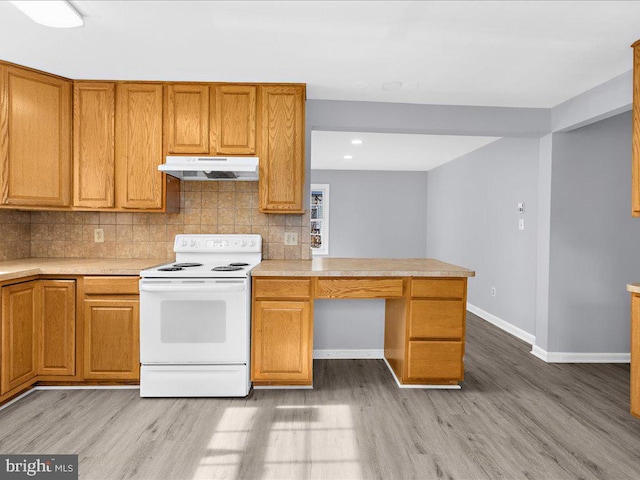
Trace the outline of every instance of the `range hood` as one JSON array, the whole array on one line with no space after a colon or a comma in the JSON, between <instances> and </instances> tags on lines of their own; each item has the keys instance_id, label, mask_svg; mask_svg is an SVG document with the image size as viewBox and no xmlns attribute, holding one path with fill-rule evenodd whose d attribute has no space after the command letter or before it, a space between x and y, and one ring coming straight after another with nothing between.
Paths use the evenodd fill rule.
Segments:
<instances>
[{"instance_id":1,"label":"range hood","mask_svg":"<svg viewBox=\"0 0 640 480\"><path fill-rule=\"evenodd\" d=\"M232 180L237 181L258 181L258 171L259 157L218 157L196 156L166 156L166 163L159 166L159 170L167 174L185 181Z\"/></svg>"}]
</instances>

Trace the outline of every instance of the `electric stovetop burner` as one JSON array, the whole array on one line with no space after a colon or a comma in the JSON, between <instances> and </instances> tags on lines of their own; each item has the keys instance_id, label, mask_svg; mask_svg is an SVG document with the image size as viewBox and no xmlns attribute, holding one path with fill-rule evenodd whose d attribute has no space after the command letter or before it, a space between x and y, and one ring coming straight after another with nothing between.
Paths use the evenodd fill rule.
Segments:
<instances>
[{"instance_id":1,"label":"electric stovetop burner","mask_svg":"<svg viewBox=\"0 0 640 480\"><path fill-rule=\"evenodd\" d=\"M243 268L239 266L233 266L230 265L226 266L221 266L215 267L211 270L214 271L233 271L242 270Z\"/></svg>"},{"instance_id":2,"label":"electric stovetop burner","mask_svg":"<svg viewBox=\"0 0 640 480\"><path fill-rule=\"evenodd\" d=\"M158 268L159 271L178 271L183 270L183 268L178 266L170 266L168 267Z\"/></svg>"},{"instance_id":3,"label":"electric stovetop burner","mask_svg":"<svg viewBox=\"0 0 640 480\"><path fill-rule=\"evenodd\" d=\"M186 262L184 263L176 263L171 266L176 267L184 268L188 267L199 267L204 265L201 263L192 263Z\"/></svg>"},{"instance_id":4,"label":"electric stovetop burner","mask_svg":"<svg viewBox=\"0 0 640 480\"><path fill-rule=\"evenodd\" d=\"M242 267L250 265L248 263L240 262L233 262L235 263L230 263L229 266L238 267Z\"/></svg>"}]
</instances>

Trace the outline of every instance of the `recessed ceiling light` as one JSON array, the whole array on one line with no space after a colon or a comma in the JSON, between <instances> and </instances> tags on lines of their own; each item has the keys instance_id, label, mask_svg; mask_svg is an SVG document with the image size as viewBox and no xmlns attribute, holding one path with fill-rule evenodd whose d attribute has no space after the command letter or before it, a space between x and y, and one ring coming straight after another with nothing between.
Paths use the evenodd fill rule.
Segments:
<instances>
[{"instance_id":1,"label":"recessed ceiling light","mask_svg":"<svg viewBox=\"0 0 640 480\"><path fill-rule=\"evenodd\" d=\"M82 16L67 1L61 0L47 0L43 1L35 0L11 0L11 3L37 23L45 26L57 28L69 28L82 26L84 23Z\"/></svg>"},{"instance_id":2,"label":"recessed ceiling light","mask_svg":"<svg viewBox=\"0 0 640 480\"><path fill-rule=\"evenodd\" d=\"M382 89L388 91L395 91L401 89L403 85L402 82L396 80L396 81L389 82L385 83L382 85Z\"/></svg>"},{"instance_id":3,"label":"recessed ceiling light","mask_svg":"<svg viewBox=\"0 0 640 480\"><path fill-rule=\"evenodd\" d=\"M369 86L368 82L364 81L357 81L353 83L352 86L355 89L365 89Z\"/></svg>"},{"instance_id":4,"label":"recessed ceiling light","mask_svg":"<svg viewBox=\"0 0 640 480\"><path fill-rule=\"evenodd\" d=\"M360 145L364 142L360 139L355 139L351 140L351 142L353 145Z\"/></svg>"},{"instance_id":5,"label":"recessed ceiling light","mask_svg":"<svg viewBox=\"0 0 640 480\"><path fill-rule=\"evenodd\" d=\"M346 160L351 160L353 158L352 155L345 155L343 158Z\"/></svg>"}]
</instances>

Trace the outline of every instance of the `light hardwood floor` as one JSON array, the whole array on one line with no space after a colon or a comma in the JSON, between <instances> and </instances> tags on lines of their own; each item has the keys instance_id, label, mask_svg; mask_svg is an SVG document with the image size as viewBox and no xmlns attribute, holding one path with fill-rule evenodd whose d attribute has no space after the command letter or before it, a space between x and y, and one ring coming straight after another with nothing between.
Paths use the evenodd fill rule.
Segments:
<instances>
[{"instance_id":1,"label":"light hardwood floor","mask_svg":"<svg viewBox=\"0 0 640 480\"><path fill-rule=\"evenodd\" d=\"M454 479L640 479L640 422L629 415L629 365L548 365L531 355L529 346L468 313L466 379L460 391L398 389L382 360L315 360L315 390L256 390L245 399L139 399L137 390L77 390L37 391L0 412L0 453L78 453L81 479L309 478Z\"/></svg>"}]
</instances>

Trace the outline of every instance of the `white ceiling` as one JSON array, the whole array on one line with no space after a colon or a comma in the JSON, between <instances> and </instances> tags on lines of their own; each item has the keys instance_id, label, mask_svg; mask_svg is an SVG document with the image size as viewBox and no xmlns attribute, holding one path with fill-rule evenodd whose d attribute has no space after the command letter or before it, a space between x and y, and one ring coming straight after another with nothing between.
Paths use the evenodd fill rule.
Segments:
<instances>
[{"instance_id":1,"label":"white ceiling","mask_svg":"<svg viewBox=\"0 0 640 480\"><path fill-rule=\"evenodd\" d=\"M72 1L87 21L80 29L52 29L34 24L8 2L0 2L0 58L74 78L228 81L307 82L309 98L439 104L544 107L553 106L632 68L631 43L640 37L640 1L441 1L406 2L396 1L215 1L129 1ZM390 82L402 82L402 89L386 91L381 86Z\"/></svg>"},{"instance_id":2,"label":"white ceiling","mask_svg":"<svg viewBox=\"0 0 640 480\"><path fill-rule=\"evenodd\" d=\"M315 170L370 170L403 171L427 171L484 146L500 138L495 137L441 135L396 134L350 132L312 131L311 152L311 168ZM362 140L362 144L358 145L351 144L354 139ZM351 155L352 159L344 159L344 155Z\"/></svg>"}]
</instances>

